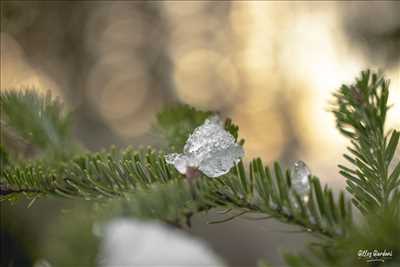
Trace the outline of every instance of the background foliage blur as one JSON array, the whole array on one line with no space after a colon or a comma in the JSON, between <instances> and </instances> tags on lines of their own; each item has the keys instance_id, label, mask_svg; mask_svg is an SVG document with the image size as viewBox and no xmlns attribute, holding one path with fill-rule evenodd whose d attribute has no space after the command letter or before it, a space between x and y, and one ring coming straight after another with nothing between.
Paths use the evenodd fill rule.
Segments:
<instances>
[{"instance_id":1,"label":"background foliage blur","mask_svg":"<svg viewBox=\"0 0 400 267\"><path fill-rule=\"evenodd\" d=\"M325 182L342 187L343 181L338 175L336 165L340 162L346 143L335 128L333 116L327 111L332 92L341 84L353 80L360 70L367 68L381 68L392 81L390 102L395 104L390 113L389 127L400 128L400 1L339 2L271 2L145 1L114 1L48 2L2 1L1 6L1 90L15 90L32 87L60 96L68 108L74 112L76 135L85 147L95 150L115 144L122 147L129 145L160 145L151 130L156 114L162 106L177 102L187 103L198 108L215 110L232 118L240 127L240 133L246 140L246 158L260 156L267 162L278 160L289 163L297 159L305 160L314 172ZM288 235L280 231L288 229L275 222L253 222L239 221L219 226L206 226L200 217L190 232L209 241L212 247L231 264L237 266L253 266L257 258L265 256L273 260L274 266L282 263L276 252L282 247L302 248L304 237ZM66 217L74 224L72 216L64 216L54 207L63 206L66 211L75 207L75 203L58 203L42 201L27 210L25 206L11 208L2 203L2 215L1 233L9 246L10 253L17 253L27 266L44 255L55 255L63 249L55 249L57 230L67 228Z\"/></svg>"}]
</instances>

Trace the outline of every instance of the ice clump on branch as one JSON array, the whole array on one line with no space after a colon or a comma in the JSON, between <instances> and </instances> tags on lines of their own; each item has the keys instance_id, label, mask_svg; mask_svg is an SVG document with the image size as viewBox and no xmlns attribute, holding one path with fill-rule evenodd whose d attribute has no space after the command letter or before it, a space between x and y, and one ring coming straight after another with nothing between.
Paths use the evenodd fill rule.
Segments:
<instances>
[{"instance_id":1,"label":"ice clump on branch","mask_svg":"<svg viewBox=\"0 0 400 267\"><path fill-rule=\"evenodd\" d=\"M199 170L207 176L210 177L217 177L226 174L244 155L244 151L241 145L237 144L233 136L223 128L222 123L218 116L213 116L205 120L205 123L195 129L186 142L182 154L174 153L165 156L166 163L173 164L178 171L183 174L187 174L189 169L190 168Z\"/></svg>"}]
</instances>

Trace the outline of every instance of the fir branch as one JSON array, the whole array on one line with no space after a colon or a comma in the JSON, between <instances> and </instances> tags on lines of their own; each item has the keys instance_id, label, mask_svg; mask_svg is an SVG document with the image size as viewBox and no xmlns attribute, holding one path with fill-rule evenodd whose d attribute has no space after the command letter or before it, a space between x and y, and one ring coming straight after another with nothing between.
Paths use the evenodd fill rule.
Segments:
<instances>
[{"instance_id":1,"label":"fir branch","mask_svg":"<svg viewBox=\"0 0 400 267\"><path fill-rule=\"evenodd\" d=\"M57 167L47 167L40 162L18 167L14 166L5 169L2 182L15 193L20 193L29 188L32 192L27 196L34 197L49 195L90 200L130 199L135 203L136 211L141 216L180 222L188 220L194 213L213 208L230 208L237 210L269 215L284 222L301 226L306 231L314 232L328 237L332 237L345 234L346 226L352 223L351 205L346 203L342 192L338 201L334 200L332 190L321 188L318 178L310 177L312 191L308 202L304 202L290 187L290 173L286 170L286 176L277 162L273 172L258 159L253 160L249 165L248 174L242 162L237 165L234 171L224 176L213 179L203 176L196 181L194 195L188 183L181 183L183 176L176 171L174 167L166 164L163 153L149 149L138 151L130 149L122 151L114 150L98 153L90 153L62 163ZM4 195L2 199L9 199L10 195ZM181 196L178 200L175 196ZM166 215L164 211L170 211Z\"/></svg>"},{"instance_id":2,"label":"fir branch","mask_svg":"<svg viewBox=\"0 0 400 267\"><path fill-rule=\"evenodd\" d=\"M163 153L150 149L138 150L129 149L122 151L115 149L98 153L88 153L52 164L41 160L5 167L1 177L2 193L1 200L13 200L17 196L23 194L31 198L53 196L91 200L130 200L135 201L136 213L144 217L155 217L172 223L184 220L189 223L191 217L194 213L213 208L227 207L244 212L253 212L268 215L288 223L299 225L307 230L331 237L344 234L346 224L351 223L351 207L346 203L342 193L338 201L334 200L332 191L327 188L322 190L318 178L309 178L312 190L309 201L305 203L290 186L290 171L283 172L278 162L274 165L273 172L258 159L251 161L247 172L243 163L238 164L234 171L218 179L203 177L196 182L194 194L192 186L182 183L183 176L176 171L174 167L166 164ZM29 124L20 123L12 124L14 120L18 121L22 119L9 110L11 125L23 132L33 128L38 133L46 134L41 127L43 118L52 118L50 125L57 125L62 122L61 111L58 105L32 92L26 93L13 93L2 95L5 102L25 107L29 101L36 103L32 109L32 117L37 119L35 123ZM197 111L186 106L182 106L166 110L158 116L159 127L172 145L183 146L180 142L211 113ZM225 127L237 140L239 128L228 119L225 123ZM57 145L45 138L38 144ZM182 196L177 199L168 196ZM31 141L38 141L32 137ZM163 210L168 210L167 215ZM244 140L238 141L243 144Z\"/></svg>"},{"instance_id":3,"label":"fir branch","mask_svg":"<svg viewBox=\"0 0 400 267\"><path fill-rule=\"evenodd\" d=\"M400 164L399 162L391 173L390 166L393 160L399 139L399 133L396 129L385 133L385 123L389 107L387 102L389 94L389 81L384 79L381 74L373 73L369 70L361 73L361 77L352 85L344 85L335 93L335 105L332 112L335 114L338 128L343 134L351 140L352 146L348 148L349 153L344 155L345 159L349 161L352 167L348 167L340 165L341 173L347 180L347 189L353 196L353 203L364 215L380 207L386 208L393 199L393 192L399 186L400 170Z\"/></svg>"},{"instance_id":4,"label":"fir branch","mask_svg":"<svg viewBox=\"0 0 400 267\"><path fill-rule=\"evenodd\" d=\"M70 160L56 164L50 165L46 162L40 160L26 164L10 166L5 169L1 177L1 183L11 190L15 192L30 190L39 192L42 194L54 195L72 198L79 197L86 199L97 199L121 196L126 192L139 187L145 188L154 183L164 183L174 178L181 177L174 169L167 165L163 159L163 155L156 155L156 152L150 149L145 149L137 151L132 149L127 149L121 152L114 149L97 153L89 153L78 156Z\"/></svg>"},{"instance_id":5,"label":"fir branch","mask_svg":"<svg viewBox=\"0 0 400 267\"><path fill-rule=\"evenodd\" d=\"M246 173L242 161L237 165L235 172L221 177L217 179L204 179L200 185L200 191L202 194L203 202L216 206L234 210L237 209L250 212L269 215L269 217L275 218L283 222L300 226L306 231L329 237L344 235L346 231L346 227L352 223L352 213L350 203L345 201L343 192L340 193L339 199L335 202L331 188L330 190L327 186L322 191L318 177L310 177L311 189L310 200L306 202L298 196L296 192L290 188L290 173L287 169L285 177L279 164L275 163L273 171L262 163L261 159L255 159L249 163L249 172ZM204 189L204 182L206 185Z\"/></svg>"}]
</instances>

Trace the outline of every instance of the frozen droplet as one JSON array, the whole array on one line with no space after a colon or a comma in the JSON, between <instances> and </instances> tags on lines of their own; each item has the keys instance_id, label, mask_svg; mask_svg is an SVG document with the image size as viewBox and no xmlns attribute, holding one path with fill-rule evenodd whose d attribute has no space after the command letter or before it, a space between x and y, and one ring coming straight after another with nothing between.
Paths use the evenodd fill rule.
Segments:
<instances>
[{"instance_id":1,"label":"frozen droplet","mask_svg":"<svg viewBox=\"0 0 400 267\"><path fill-rule=\"evenodd\" d=\"M297 161L295 163L291 173L291 181L292 187L303 200L305 202L309 201L308 200L308 196L310 191L310 186L308 178L311 174L310 170L309 169L306 164L302 161Z\"/></svg>"},{"instance_id":2,"label":"frozen droplet","mask_svg":"<svg viewBox=\"0 0 400 267\"><path fill-rule=\"evenodd\" d=\"M174 165L179 172L185 175L189 167L196 168L209 177L217 177L226 174L244 155L243 147L236 143L234 137L224 129L221 121L217 115L205 120L205 123L195 129L186 142L182 154L173 153L166 156L166 162Z\"/></svg>"}]
</instances>

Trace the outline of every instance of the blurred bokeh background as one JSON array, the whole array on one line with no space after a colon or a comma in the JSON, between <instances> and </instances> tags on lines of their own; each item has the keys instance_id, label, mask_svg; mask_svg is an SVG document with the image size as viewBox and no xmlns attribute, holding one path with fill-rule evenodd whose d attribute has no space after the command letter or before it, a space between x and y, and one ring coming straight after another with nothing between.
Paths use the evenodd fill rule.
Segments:
<instances>
[{"instance_id":1,"label":"blurred bokeh background","mask_svg":"<svg viewBox=\"0 0 400 267\"><path fill-rule=\"evenodd\" d=\"M390 102L394 104L389 116L389 127L400 127L400 1L317 2L207 1L76 1L72 2L52 1L1 1L1 90L17 90L30 87L59 96L74 113L76 138L86 147L94 151L112 145L123 147L129 145L158 145L151 127L154 123L156 114L163 106L177 102L186 103L198 108L214 110L232 118L240 127L240 135L246 139L245 149L247 160L258 155L268 162L276 160L289 164L298 159L307 162L312 171L325 182L337 188L343 187L344 181L336 172L347 142L335 128L334 118L328 111L332 93L343 83L351 82L360 71L366 68L381 69L391 81ZM266 257L275 266L284 266L279 254L281 250L298 250L304 246L305 236L285 233L289 227L274 221L251 222L239 220L222 225L205 225L206 218L198 217L189 233L206 241L215 253L221 256L229 266L254 266L259 258ZM29 266L40 258L53 232L37 230L55 228L64 218L58 209L51 209L60 204L43 201L28 210L23 207L2 207L2 218L2 235L8 243L10 253L26 258L24 266Z\"/></svg>"}]
</instances>

